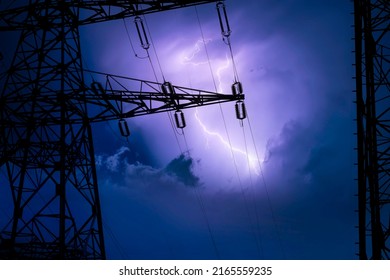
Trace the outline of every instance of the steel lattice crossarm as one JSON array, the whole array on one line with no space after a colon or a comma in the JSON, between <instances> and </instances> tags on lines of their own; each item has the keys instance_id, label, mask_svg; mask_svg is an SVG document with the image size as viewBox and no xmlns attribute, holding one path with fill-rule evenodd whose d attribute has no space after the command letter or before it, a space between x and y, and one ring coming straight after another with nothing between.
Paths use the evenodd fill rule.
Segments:
<instances>
[{"instance_id":1,"label":"steel lattice crossarm","mask_svg":"<svg viewBox=\"0 0 390 280\"><path fill-rule=\"evenodd\" d=\"M137 0L123 0L115 1L111 0L91 1L69 1L63 0L51 1L41 0L24 6L6 10L0 12L0 31L11 30L38 29L44 29L49 27L60 27L64 24L60 19L56 20L51 20L47 18L56 15L56 10L61 9L70 11L75 17L69 24L80 26L94 23L120 19L133 16L147 14L191 6L216 2L216 0L208 0L194 1L190 0L176 1ZM30 16L28 21L25 20L28 15Z\"/></svg>"},{"instance_id":2,"label":"steel lattice crossarm","mask_svg":"<svg viewBox=\"0 0 390 280\"><path fill-rule=\"evenodd\" d=\"M93 81L90 86L84 86L77 90L69 89L63 97L69 111L71 111L77 108L77 103L88 103L88 122L97 122L127 118L156 113L165 112L210 105L227 102L240 101L244 101L245 94L223 94L210 91L172 85L168 82L160 83L116 75L107 74L94 71L85 71L89 73L99 74L97 76L104 76L105 83ZM62 121L59 115L55 116L57 110L48 110L47 108L50 103L55 103L58 97L56 92L49 91L41 91L35 98L36 105L34 118L29 110L20 109L23 105L31 101L31 95L20 95L15 92L11 93L6 97L3 96L0 101L2 105L2 111L9 111L12 118L8 124L3 120L3 125L22 126L29 122L34 122L35 124L44 125L60 124ZM75 114L68 116L66 123L80 124L86 120L84 115ZM20 108L17 110L12 110L17 107ZM30 109L30 105L26 108Z\"/></svg>"},{"instance_id":3,"label":"steel lattice crossarm","mask_svg":"<svg viewBox=\"0 0 390 280\"><path fill-rule=\"evenodd\" d=\"M168 82L160 83L124 77L122 76L105 74L105 80L104 86L98 82L93 82L85 95L74 96L75 99L80 98L90 104L96 105L95 108L101 111L93 115L90 110L89 117L91 122L95 122L123 118L129 118L149 114L171 111L178 111L182 109L197 107L226 102L239 101L244 100L244 94L222 94L198 89L176 86Z\"/></svg>"}]
</instances>

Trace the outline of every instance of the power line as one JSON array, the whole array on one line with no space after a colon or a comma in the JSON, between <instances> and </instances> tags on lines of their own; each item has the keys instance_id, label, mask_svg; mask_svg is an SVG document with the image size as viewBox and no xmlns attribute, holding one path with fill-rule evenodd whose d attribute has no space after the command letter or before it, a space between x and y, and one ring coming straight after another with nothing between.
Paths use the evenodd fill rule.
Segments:
<instances>
[{"instance_id":1,"label":"power line","mask_svg":"<svg viewBox=\"0 0 390 280\"><path fill-rule=\"evenodd\" d=\"M278 240L279 245L282 253L285 259L286 259L286 255L283 244L280 231L280 228L278 227L276 218L272 204L268 188L260 160L257 147L256 145L252 128L249 115L248 116L248 123L253 143L254 143L255 152L259 167L262 180L266 194L267 198L267 200L271 214L273 222L276 232Z\"/></svg>"},{"instance_id":2,"label":"power line","mask_svg":"<svg viewBox=\"0 0 390 280\"><path fill-rule=\"evenodd\" d=\"M203 216L205 220L208 232L216 255L219 260L220 254L217 247L214 235L212 231L210 223L205 206L203 197L195 186L195 191L196 197L198 202ZM174 125L174 122L170 112L167 112L168 118L179 149L182 155L184 154L177 135L183 135L184 140L188 155L190 153L187 140L183 128L181 134L178 130ZM148 36L149 36L152 48L154 53L162 76L165 83L165 78L160 61L156 48L149 26L144 15L144 19ZM147 46L143 48L147 51L147 56L157 83L158 81L157 75ZM129 34L128 35L130 38Z\"/></svg>"},{"instance_id":3,"label":"power line","mask_svg":"<svg viewBox=\"0 0 390 280\"><path fill-rule=\"evenodd\" d=\"M132 41L129 30L128 29L125 19L126 18L123 18L123 22L126 32L128 40L130 44L131 49L135 57L139 58L140 59L145 59L149 56L142 57L137 54Z\"/></svg>"},{"instance_id":4,"label":"power line","mask_svg":"<svg viewBox=\"0 0 390 280\"><path fill-rule=\"evenodd\" d=\"M259 214L256 201L256 197L254 195L253 197L253 202L255 211L255 215L256 227L258 234L254 232L256 243L257 249L260 257L262 257L264 253L263 250L261 236L260 225L260 221ZM252 189L255 190L251 172L250 167L250 160L245 130L244 126L242 126L242 130L244 139L245 146L245 150L247 157L248 166L249 172L250 184Z\"/></svg>"},{"instance_id":5,"label":"power line","mask_svg":"<svg viewBox=\"0 0 390 280\"><path fill-rule=\"evenodd\" d=\"M153 50L156 57L157 62L164 82L166 81L164 74L157 51L154 43L153 36L152 38L150 30L145 16L143 16L144 20L145 20L146 28L148 32L150 39L152 47ZM150 58L149 54L148 52L148 55Z\"/></svg>"},{"instance_id":6,"label":"power line","mask_svg":"<svg viewBox=\"0 0 390 280\"><path fill-rule=\"evenodd\" d=\"M225 131L227 136L228 143L233 161L237 177L241 192L243 198L246 211L249 219L251 220L250 210L249 209L248 202L243 186L239 172L237 163L232 146L230 135L228 131L227 125L223 110L221 104L219 104L220 114L222 118L224 126ZM207 46L206 45L204 34L199 15L197 7L193 7L195 8L196 15L204 46L207 59L215 90L218 91L215 78L211 64L211 62ZM257 250L257 251L260 256L260 245L254 231L253 232ZM235 78L237 82L238 77L235 73ZM233 59L233 54L231 51L231 55ZM253 223L251 226L253 227Z\"/></svg>"}]
</instances>

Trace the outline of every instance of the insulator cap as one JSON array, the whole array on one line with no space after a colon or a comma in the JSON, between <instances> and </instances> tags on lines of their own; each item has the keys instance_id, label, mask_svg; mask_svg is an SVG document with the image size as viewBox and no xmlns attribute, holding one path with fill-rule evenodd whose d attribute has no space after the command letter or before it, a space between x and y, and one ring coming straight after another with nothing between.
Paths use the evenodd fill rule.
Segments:
<instances>
[{"instance_id":1,"label":"insulator cap","mask_svg":"<svg viewBox=\"0 0 390 280\"><path fill-rule=\"evenodd\" d=\"M224 2L219 2L216 4L220 25L222 36L228 38L232 32L230 28L226 10L226 6L225 6Z\"/></svg>"},{"instance_id":2,"label":"insulator cap","mask_svg":"<svg viewBox=\"0 0 390 280\"><path fill-rule=\"evenodd\" d=\"M173 85L169 82L164 82L162 85L162 92L165 94L170 95L175 94L175 91Z\"/></svg>"},{"instance_id":3,"label":"insulator cap","mask_svg":"<svg viewBox=\"0 0 390 280\"><path fill-rule=\"evenodd\" d=\"M239 95L243 94L243 88L241 82L235 82L232 86L232 94L235 95Z\"/></svg>"},{"instance_id":4,"label":"insulator cap","mask_svg":"<svg viewBox=\"0 0 390 280\"><path fill-rule=\"evenodd\" d=\"M186 123L185 119L184 114L181 110L177 110L174 115L177 128L184 129L182 128L186 127Z\"/></svg>"},{"instance_id":5,"label":"insulator cap","mask_svg":"<svg viewBox=\"0 0 390 280\"><path fill-rule=\"evenodd\" d=\"M130 131L127 123L125 119L120 119L118 124L120 132L123 137L128 137L130 135Z\"/></svg>"},{"instance_id":6,"label":"insulator cap","mask_svg":"<svg viewBox=\"0 0 390 280\"><path fill-rule=\"evenodd\" d=\"M138 16L136 16L134 20L139 38L141 46L146 50L149 49L150 45L145 28L142 18Z\"/></svg>"},{"instance_id":7,"label":"insulator cap","mask_svg":"<svg viewBox=\"0 0 390 280\"><path fill-rule=\"evenodd\" d=\"M242 120L246 118L246 112L245 103L242 101L237 101L235 105L235 107L236 115L237 119Z\"/></svg>"}]
</instances>

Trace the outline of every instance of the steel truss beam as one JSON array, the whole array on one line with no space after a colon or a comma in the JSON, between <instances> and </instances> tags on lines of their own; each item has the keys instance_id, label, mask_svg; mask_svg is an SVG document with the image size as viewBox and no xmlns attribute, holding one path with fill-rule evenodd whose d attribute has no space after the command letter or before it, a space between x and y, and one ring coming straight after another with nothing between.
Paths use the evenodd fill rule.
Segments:
<instances>
[{"instance_id":1,"label":"steel truss beam","mask_svg":"<svg viewBox=\"0 0 390 280\"><path fill-rule=\"evenodd\" d=\"M153 13L181 8L208 3L217 2L216 0L208 0L194 1L190 0L174 1L138 0L122 0L114 1L110 0L90 1L87 0L83 1L72 1L60 0L52 1L40 0L28 5L0 12L0 31L9 30L40 29L48 28L49 25L57 28L63 25L70 25L77 26L90 24L140 15ZM63 23L59 20L48 20L48 16L55 15L55 10L60 9L58 8L75 11L80 11L79 16L68 22ZM24 21L27 15L31 18L29 22Z\"/></svg>"}]
</instances>

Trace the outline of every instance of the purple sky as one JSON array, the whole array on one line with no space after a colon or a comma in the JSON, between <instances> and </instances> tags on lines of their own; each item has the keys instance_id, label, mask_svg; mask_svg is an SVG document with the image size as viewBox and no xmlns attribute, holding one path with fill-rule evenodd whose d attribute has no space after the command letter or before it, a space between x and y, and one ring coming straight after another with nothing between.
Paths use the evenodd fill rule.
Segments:
<instances>
[{"instance_id":1,"label":"purple sky","mask_svg":"<svg viewBox=\"0 0 390 280\"><path fill-rule=\"evenodd\" d=\"M233 104L224 104L222 108L236 163L232 159L230 147L226 145L227 137L219 105L184 111L187 122L185 133L190 154L180 157L181 152L187 152L184 137L178 134L178 145L167 114L152 115L128 120L132 134L128 143L121 140L115 122L95 130L105 224L111 229L117 241L106 232L109 257L143 259L177 258L224 259L280 258L297 259L353 259L357 249L354 244L357 238L355 208L354 158L352 72L352 4L339 1L227 1L229 20L233 32L231 38L235 61L246 96L246 105L264 180L261 175L247 119L242 128L235 117ZM175 84L214 91L214 85L194 7L163 13L150 15L146 17L165 78ZM104 24L83 30L84 52L88 64L100 70L148 80L155 80L148 60L134 57L122 21ZM234 76L231 62L227 61L228 49L221 37L214 4L197 7L217 88L229 93ZM145 51L140 47L132 19L127 19L126 23L138 55L145 55ZM160 83L162 78L152 47L150 53ZM249 169L246 148L252 163Z\"/></svg>"},{"instance_id":2,"label":"purple sky","mask_svg":"<svg viewBox=\"0 0 390 280\"><path fill-rule=\"evenodd\" d=\"M153 259L355 259L357 232L354 227L357 223L354 174L354 131L352 31L352 4L347 1L255 0L234 1L228 0L226 4L232 31L231 40L239 77L243 85L252 133L247 118L242 128L235 116L234 103L184 110L187 123L185 138L175 132L166 113L145 116L127 120L132 134L127 141L120 136L116 121L98 124L94 128L99 181L108 258ZM145 16L165 78L176 85L214 91L214 85L194 7ZM84 65L93 70L155 81L149 60L135 58L122 20L81 28ZM228 94L234 78L228 50L221 37L215 3L197 7L217 88ZM125 20L134 46L139 56L145 56L145 51L140 47L132 18ZM150 47L151 58L160 83L162 78L155 54ZM225 130L221 109L226 122Z\"/></svg>"}]
</instances>

